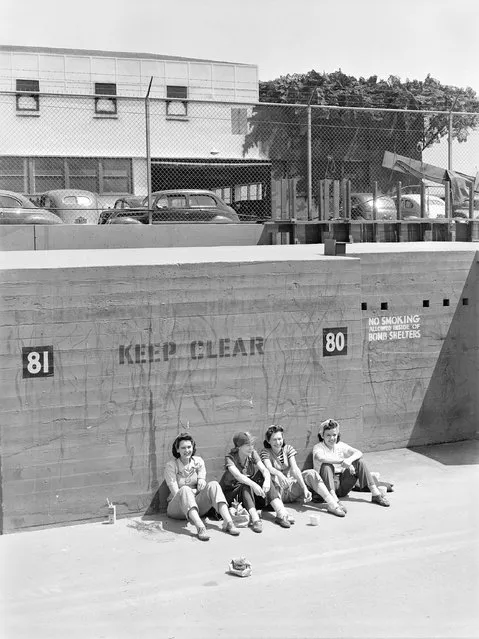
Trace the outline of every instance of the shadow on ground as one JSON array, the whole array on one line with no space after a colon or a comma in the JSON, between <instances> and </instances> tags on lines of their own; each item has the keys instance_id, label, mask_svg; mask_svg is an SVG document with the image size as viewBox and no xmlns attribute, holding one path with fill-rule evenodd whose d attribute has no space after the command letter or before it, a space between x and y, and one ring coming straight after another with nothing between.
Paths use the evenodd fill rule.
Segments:
<instances>
[{"instance_id":1,"label":"shadow on ground","mask_svg":"<svg viewBox=\"0 0 479 639\"><path fill-rule=\"evenodd\" d=\"M439 445L427 446L407 447L410 450L448 466L461 465L475 465L479 464L479 439L472 439L462 442L450 443Z\"/></svg>"}]
</instances>

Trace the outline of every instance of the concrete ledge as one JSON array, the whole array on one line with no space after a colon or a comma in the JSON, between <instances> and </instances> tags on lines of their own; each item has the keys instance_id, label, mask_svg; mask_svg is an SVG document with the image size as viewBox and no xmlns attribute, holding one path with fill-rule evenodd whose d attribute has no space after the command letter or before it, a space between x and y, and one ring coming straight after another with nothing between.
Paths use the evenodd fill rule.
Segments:
<instances>
[{"instance_id":1,"label":"concrete ledge","mask_svg":"<svg viewBox=\"0 0 479 639\"><path fill-rule=\"evenodd\" d=\"M206 246L257 245L263 232L263 224L162 224L149 226L125 225L49 225L0 226L0 250L7 251L25 250L96 249L145 248Z\"/></svg>"}]
</instances>

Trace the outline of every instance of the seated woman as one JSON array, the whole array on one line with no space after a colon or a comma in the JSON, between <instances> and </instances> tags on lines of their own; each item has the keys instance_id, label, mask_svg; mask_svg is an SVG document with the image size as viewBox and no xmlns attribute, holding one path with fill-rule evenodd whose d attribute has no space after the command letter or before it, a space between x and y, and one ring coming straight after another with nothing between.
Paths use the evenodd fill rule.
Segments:
<instances>
[{"instance_id":1,"label":"seated woman","mask_svg":"<svg viewBox=\"0 0 479 639\"><path fill-rule=\"evenodd\" d=\"M313 499L309 487L324 499L327 505L328 511L337 516L344 517L345 512L338 503L338 499L328 491L318 472L312 469L301 472L296 461L296 450L289 444L285 443L283 435L284 430L282 426L272 425L266 431L263 449L260 454L261 459L271 475L273 483L277 488L283 503L291 503L301 499L306 503Z\"/></svg>"},{"instance_id":2,"label":"seated woman","mask_svg":"<svg viewBox=\"0 0 479 639\"><path fill-rule=\"evenodd\" d=\"M258 533L262 533L262 524L257 509L269 504L276 513L275 522L283 528L291 528L287 513L282 502L277 489L271 482L270 474L254 448L254 439L249 432L239 432L233 438L234 446L225 459L225 472L219 483L224 491L227 500L230 505L235 500L240 501L249 512L253 531Z\"/></svg>"},{"instance_id":3,"label":"seated woman","mask_svg":"<svg viewBox=\"0 0 479 639\"><path fill-rule=\"evenodd\" d=\"M366 464L362 458L362 452L340 441L339 424L335 419L328 419L320 424L318 436L319 442L313 448L313 461L314 467L319 473L329 491L340 498L346 496L358 482L359 490L368 489L372 495L371 502L387 507L391 504L380 491Z\"/></svg>"},{"instance_id":4,"label":"seated woman","mask_svg":"<svg viewBox=\"0 0 479 639\"><path fill-rule=\"evenodd\" d=\"M186 519L196 526L198 539L202 541L208 541L209 537L204 523L201 518L213 507L219 514L223 520L223 531L235 536L240 534L239 530L234 526L227 504L226 499L217 481L206 481L206 469L203 459L196 455L196 445L192 436L186 433L181 433L174 441L172 447L173 459L167 462L164 473L164 478L170 491L167 509L168 516L174 519Z\"/></svg>"}]
</instances>

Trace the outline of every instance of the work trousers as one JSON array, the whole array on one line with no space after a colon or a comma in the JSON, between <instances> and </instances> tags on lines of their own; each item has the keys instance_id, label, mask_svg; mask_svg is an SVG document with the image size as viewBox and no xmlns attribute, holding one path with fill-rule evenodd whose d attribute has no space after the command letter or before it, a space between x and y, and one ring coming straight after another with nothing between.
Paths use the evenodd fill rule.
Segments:
<instances>
[{"instance_id":1,"label":"work trousers","mask_svg":"<svg viewBox=\"0 0 479 639\"><path fill-rule=\"evenodd\" d=\"M167 505L167 515L174 519L187 519L189 511L193 508L197 508L200 516L205 515L212 507L218 510L218 504L222 503L226 503L226 499L218 481L209 481L204 488L196 493L188 486L182 486Z\"/></svg>"},{"instance_id":2,"label":"work trousers","mask_svg":"<svg viewBox=\"0 0 479 639\"><path fill-rule=\"evenodd\" d=\"M350 492L358 481L359 489L364 489L374 484L374 480L362 458L354 461L352 465L356 474L352 474L348 468L339 473L335 473L333 464L323 463L321 466L320 475L329 491L334 491L338 498L344 497Z\"/></svg>"}]
</instances>

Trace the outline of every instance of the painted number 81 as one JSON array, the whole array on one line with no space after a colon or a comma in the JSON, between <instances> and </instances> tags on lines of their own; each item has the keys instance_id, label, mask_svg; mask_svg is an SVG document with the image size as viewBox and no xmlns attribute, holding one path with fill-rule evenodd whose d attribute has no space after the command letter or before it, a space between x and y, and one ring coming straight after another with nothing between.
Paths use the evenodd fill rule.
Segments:
<instances>
[{"instance_id":1,"label":"painted number 81","mask_svg":"<svg viewBox=\"0 0 479 639\"><path fill-rule=\"evenodd\" d=\"M53 376L54 372L53 367L53 347L49 346L44 347L23 348L22 351L23 376L24 378Z\"/></svg>"},{"instance_id":2,"label":"painted number 81","mask_svg":"<svg viewBox=\"0 0 479 639\"><path fill-rule=\"evenodd\" d=\"M333 328L323 329L323 356L347 355L347 327L341 327L339 328Z\"/></svg>"}]
</instances>

